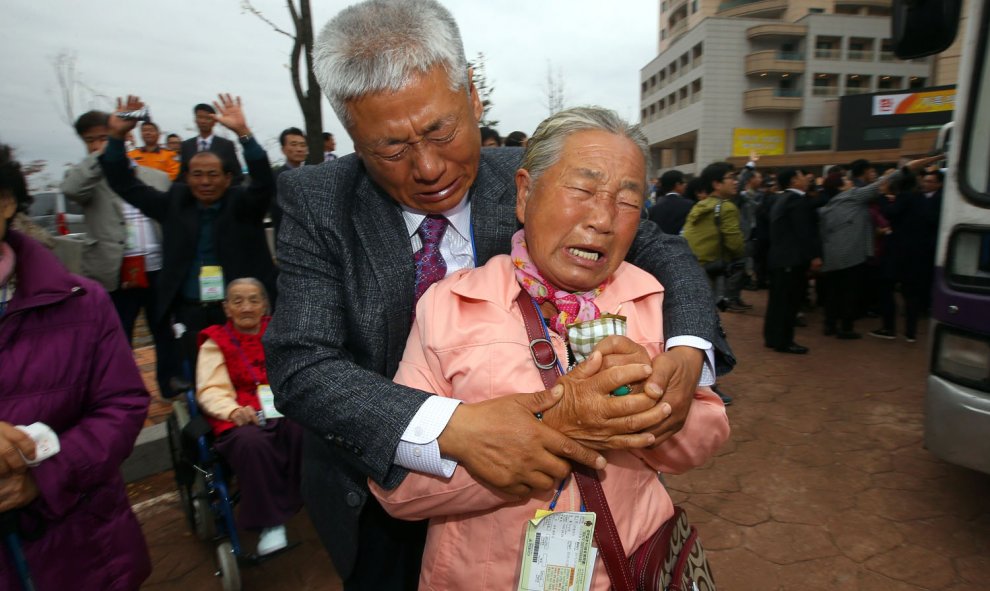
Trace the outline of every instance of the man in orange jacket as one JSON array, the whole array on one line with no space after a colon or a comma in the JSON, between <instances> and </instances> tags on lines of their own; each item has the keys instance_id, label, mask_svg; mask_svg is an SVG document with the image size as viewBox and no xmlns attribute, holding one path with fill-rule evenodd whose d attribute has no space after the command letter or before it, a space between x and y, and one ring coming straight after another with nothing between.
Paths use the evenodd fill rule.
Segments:
<instances>
[{"instance_id":1,"label":"man in orange jacket","mask_svg":"<svg viewBox=\"0 0 990 591\"><path fill-rule=\"evenodd\" d=\"M176 153L170 150L164 149L159 146L160 131L157 125L149 120L141 125L141 136L145 146L129 151L127 156L139 165L160 170L169 175L170 180L175 181L180 169L180 164L176 157Z\"/></svg>"}]
</instances>

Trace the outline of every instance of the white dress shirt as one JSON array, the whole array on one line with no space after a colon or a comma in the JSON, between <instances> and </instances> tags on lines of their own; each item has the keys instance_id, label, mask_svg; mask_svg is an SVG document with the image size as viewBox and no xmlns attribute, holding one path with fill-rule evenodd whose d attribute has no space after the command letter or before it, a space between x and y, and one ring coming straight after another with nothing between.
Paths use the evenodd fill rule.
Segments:
<instances>
[{"instance_id":1,"label":"white dress shirt","mask_svg":"<svg viewBox=\"0 0 990 591\"><path fill-rule=\"evenodd\" d=\"M432 396L421 406L404 432L398 445L394 463L410 470L450 478L457 465L456 461L441 456L437 439L445 428L460 401L455 399L436 396ZM476 267L471 227L471 209L469 200L465 199L461 204L442 214L450 222L440 244L440 251L447 265L447 276L461 269ZM705 351L707 362L703 364L700 385L710 385L715 382L713 346L710 342L695 336L678 336L666 340L665 349L677 346L690 346ZM427 214L403 206L402 214L414 253L423 247L417 230Z\"/></svg>"}]
</instances>

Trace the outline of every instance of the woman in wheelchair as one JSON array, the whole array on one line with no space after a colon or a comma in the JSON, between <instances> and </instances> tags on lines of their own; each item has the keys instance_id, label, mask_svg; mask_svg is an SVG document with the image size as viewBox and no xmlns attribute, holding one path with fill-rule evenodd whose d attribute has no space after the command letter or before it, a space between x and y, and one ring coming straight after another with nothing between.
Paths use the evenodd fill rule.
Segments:
<instances>
[{"instance_id":1,"label":"woman in wheelchair","mask_svg":"<svg viewBox=\"0 0 990 591\"><path fill-rule=\"evenodd\" d=\"M302 506L299 488L301 428L287 419L280 418L269 403L263 407L263 399L270 399L264 352L261 341L269 321L267 292L259 280L243 277L229 283L223 305L228 322L203 329L199 336L200 348L196 371L197 402L213 428L216 450L238 477L240 493L239 527L248 530L261 530L256 553L264 556L287 546L285 524Z\"/></svg>"}]
</instances>

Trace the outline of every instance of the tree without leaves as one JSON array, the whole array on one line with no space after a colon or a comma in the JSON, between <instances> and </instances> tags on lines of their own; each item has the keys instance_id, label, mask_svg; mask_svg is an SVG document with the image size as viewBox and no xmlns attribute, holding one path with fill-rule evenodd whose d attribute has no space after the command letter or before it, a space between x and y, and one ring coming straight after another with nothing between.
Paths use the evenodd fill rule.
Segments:
<instances>
[{"instance_id":1,"label":"tree without leaves","mask_svg":"<svg viewBox=\"0 0 990 591\"><path fill-rule=\"evenodd\" d=\"M113 109L113 100L108 96L90 86L80 79L76 69L77 57L75 53L64 49L50 59L59 89L55 100L60 119L68 125L73 126L77 117L78 111L101 108L105 110Z\"/></svg>"},{"instance_id":2,"label":"tree without leaves","mask_svg":"<svg viewBox=\"0 0 990 591\"><path fill-rule=\"evenodd\" d=\"M494 91L494 81L490 83L488 82L485 69L485 57L482 52L478 52L475 60L468 62L468 67L473 70L473 79L475 87L482 104L483 110L479 125L493 128L497 127L499 121L489 118L488 116L493 104L491 97Z\"/></svg>"},{"instance_id":3,"label":"tree without leaves","mask_svg":"<svg viewBox=\"0 0 990 591\"><path fill-rule=\"evenodd\" d=\"M291 38L293 43L289 65L291 79L296 98L303 115L309 153L306 163L315 164L323 162L322 117L322 97L320 88L314 74L312 61L313 37L312 17L309 0L298 0L298 8L294 0L286 1L294 26L295 35L280 28L251 4L250 0L242 0L242 9L255 15L277 32ZM305 90L303 86L303 76L306 80Z\"/></svg>"},{"instance_id":4,"label":"tree without leaves","mask_svg":"<svg viewBox=\"0 0 990 591\"><path fill-rule=\"evenodd\" d=\"M552 62L548 60L545 84L543 89L545 104L548 110L548 116L552 115L564 109L565 100L565 91L562 70L559 66L555 73Z\"/></svg>"}]
</instances>

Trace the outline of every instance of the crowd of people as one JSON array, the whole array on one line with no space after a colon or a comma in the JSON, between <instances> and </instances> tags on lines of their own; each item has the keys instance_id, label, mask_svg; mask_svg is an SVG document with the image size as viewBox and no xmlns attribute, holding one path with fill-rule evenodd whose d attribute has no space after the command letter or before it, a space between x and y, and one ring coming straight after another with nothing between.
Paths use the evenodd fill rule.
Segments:
<instances>
[{"instance_id":1,"label":"crowd of people","mask_svg":"<svg viewBox=\"0 0 990 591\"><path fill-rule=\"evenodd\" d=\"M624 547L634 549L674 508L655 473L686 470L708 459L729 434L725 409L709 386L735 363L702 273L684 242L638 217L648 190L642 133L603 108L568 109L541 126L533 145L522 131L503 138L480 127L481 101L471 79L457 25L447 10L434 0L399 3L368 0L341 11L321 32L313 71L354 144L355 154L336 158L334 137L325 133L323 164L309 166L305 133L290 126L279 137L285 163L274 169L250 128L240 98L224 94L192 108L199 134L189 139L162 132L137 95L120 99L114 113L87 112L75 124L87 156L66 174L62 192L84 207L87 229L81 276L67 273L48 248L15 229L30 199L11 149L0 152L0 238L0 355L34 360L0 366L0 487L6 540L20 552L0 555L0 565L25 566L38 589L137 589L151 565L118 472L146 417L149 399L127 345L142 308L156 345L159 390L169 396L172 375L192 376L198 404L211 424L213 447L234 469L241 490L237 525L257 532L259 556L287 547L286 522L303 504L347 589L409 589L429 580L474 578L470 564L437 571L425 513L411 514L395 500L419 486L448 486L452 477L500 500L485 511L508 530L519 524L511 508L522 500L541 507L555 490L574 498L571 462L606 471ZM410 372L448 318L432 302L461 279L482 283L486 297L514 292L524 298L495 315L479 300L476 323L496 326L526 343L519 306L539 306L563 374L554 387L540 387L539 369L516 347L502 346L498 380L478 366L462 384L415 379ZM569 334L569 319L588 323L590 332L620 311L632 325L600 342ZM42 423L63 447L46 458L22 426ZM514 538L486 588L504 588L520 547ZM17 589L19 571L0 568L0 586ZM511 273L522 251L533 265L526 276ZM609 577L599 563L591 588L607 589ZM277 236L274 251L266 242L265 221L270 214ZM648 481L650 493L626 507L623 502ZM274 398L278 418L265 419L265 395ZM467 505L447 504L447 516L476 511ZM61 400L41 404L40 394L64 390ZM72 556L65 569L49 567L53 556ZM233 142L213 133L216 123L233 132ZM654 521L632 524L640 510L649 510ZM107 542L87 544L81 528ZM480 380L495 388L487 394L472 388ZM136 130L142 146L127 145ZM471 333L490 340L495 331Z\"/></svg>"},{"instance_id":2,"label":"crowd of people","mask_svg":"<svg viewBox=\"0 0 990 591\"><path fill-rule=\"evenodd\" d=\"M653 180L652 202L643 212L666 232L682 234L709 278L719 310L744 313L754 307L741 299L742 290L770 290L763 329L765 346L781 353L807 354L808 348L795 342L795 326L806 325L801 308L816 304L824 309L823 334L853 341L863 336L855 330L855 321L865 317L881 318L883 324L868 335L883 339L896 339L896 295L899 291L905 306L904 340L916 343L919 314L927 309L932 284L944 172L934 166L941 155L910 161L878 175L875 165L860 159L847 166L834 166L821 178L803 169L787 168L776 171L760 171L756 154L739 172L726 162L711 163L691 181L674 169Z\"/></svg>"},{"instance_id":3,"label":"crowd of people","mask_svg":"<svg viewBox=\"0 0 990 591\"><path fill-rule=\"evenodd\" d=\"M14 225L31 200L10 148L0 147L0 436L0 522L16 541L39 589L137 589L151 565L118 471L145 419L149 399L127 346L142 308L155 344L159 389L170 396L170 377L188 375L212 428L213 446L233 467L242 490L238 526L259 532L258 555L287 547L286 521L304 506L347 589L504 588L517 580L522 526L537 510L579 511L582 502L570 474L573 462L602 472L623 547L634 551L674 510L657 473L684 471L707 460L728 437L727 397L714 382L736 364L716 310L746 313L743 290L770 289L764 332L765 345L780 353L807 354L793 331L812 283L825 312L824 334L855 340L857 319L873 312L883 320L873 337L894 338L898 286L907 306L906 339L913 342L930 283L942 177L929 158L877 176L869 162L833 169L821 180L801 169L759 170L757 157L740 170L725 162L711 163L693 180L675 169L647 182L648 153L642 133L609 110L593 107L567 109L544 120L531 136L479 127L482 111L455 20L436 0L367 0L341 11L321 30L313 70L356 151L338 158L334 136L325 132L323 163L309 166L306 133L291 126L278 136L285 162L274 169L248 124L242 100L226 94L192 108L199 135L184 140L147 120L140 122L141 147L126 147L145 105L137 95L119 99L115 113L85 112L74 124L87 155L65 175L62 191L84 208L87 230L80 277L64 271L50 250ZM523 319L527 306L538 310L561 377L554 386L541 381ZM22 426L43 423L61 442L61 451L45 459ZM609 589L609 576L599 563L589 588ZM0 587L17 588L15 568L0 569ZM266 421L264 395L273 395L280 416ZM265 232L269 215L277 238L273 252ZM213 133L217 123L234 133L234 142ZM43 568L54 556L66 561L66 569ZM108 542L89 545L81 530Z\"/></svg>"}]
</instances>

